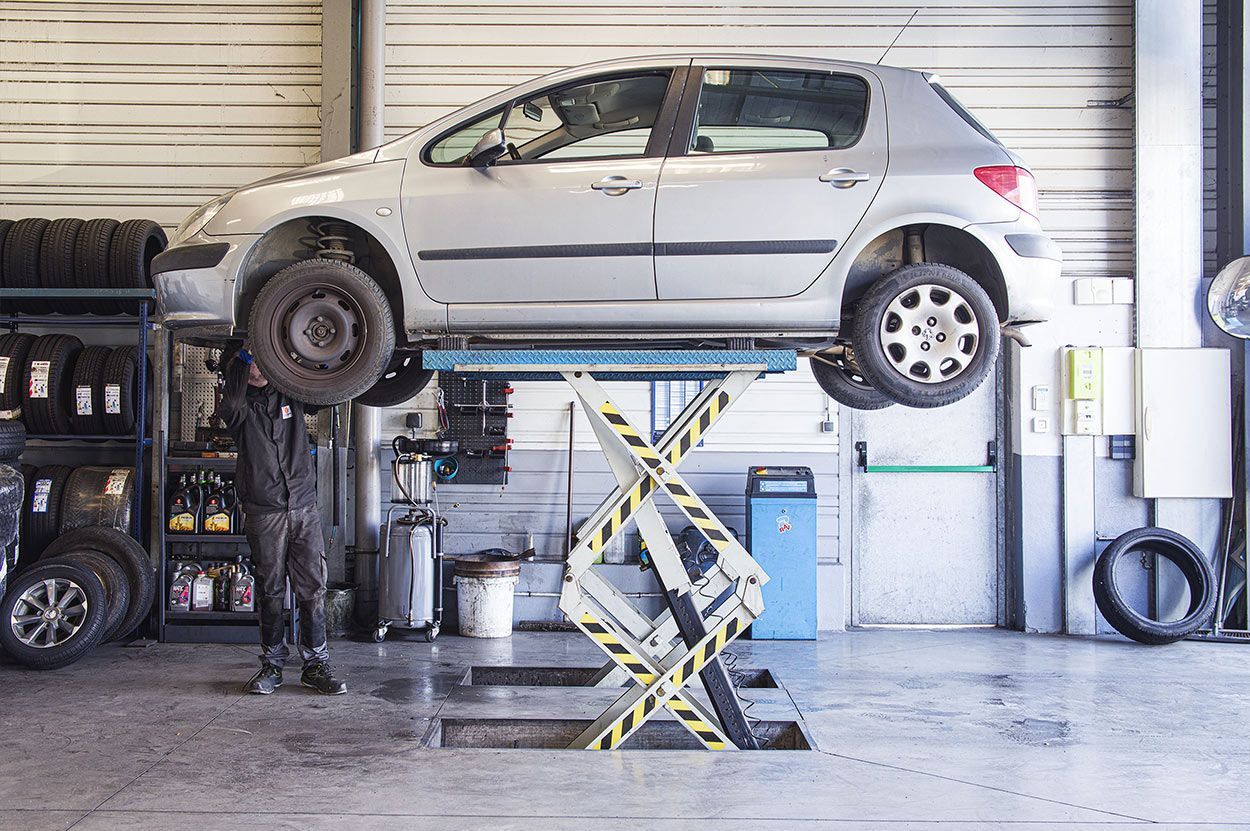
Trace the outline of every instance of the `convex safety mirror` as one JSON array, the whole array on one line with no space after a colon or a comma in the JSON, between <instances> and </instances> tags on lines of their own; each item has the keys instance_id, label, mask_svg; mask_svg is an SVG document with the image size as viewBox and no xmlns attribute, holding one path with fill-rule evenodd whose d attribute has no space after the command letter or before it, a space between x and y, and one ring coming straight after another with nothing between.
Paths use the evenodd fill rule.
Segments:
<instances>
[{"instance_id":1,"label":"convex safety mirror","mask_svg":"<svg viewBox=\"0 0 1250 831\"><path fill-rule=\"evenodd\" d=\"M1243 257L1232 261L1220 270L1208 289L1207 298L1208 312L1216 325L1231 336L1250 340L1250 257Z\"/></svg>"}]
</instances>

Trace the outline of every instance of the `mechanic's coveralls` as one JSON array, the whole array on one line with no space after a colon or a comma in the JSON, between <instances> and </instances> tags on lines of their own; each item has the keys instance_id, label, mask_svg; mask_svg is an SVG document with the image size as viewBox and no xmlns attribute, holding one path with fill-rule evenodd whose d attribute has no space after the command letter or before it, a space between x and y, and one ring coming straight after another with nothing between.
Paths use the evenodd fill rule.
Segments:
<instances>
[{"instance_id":1,"label":"mechanic's coveralls","mask_svg":"<svg viewBox=\"0 0 1250 831\"><path fill-rule=\"evenodd\" d=\"M271 383L259 388L247 384L248 365L236 356L225 367L225 385L218 413L237 444L236 488L246 516L245 528L259 589L258 594L262 660L281 669L289 654L284 631L283 606L288 575L300 612L300 650L305 668L328 659L324 598L327 578L326 558L317 498L315 471L303 415L316 411L278 391Z\"/></svg>"}]
</instances>

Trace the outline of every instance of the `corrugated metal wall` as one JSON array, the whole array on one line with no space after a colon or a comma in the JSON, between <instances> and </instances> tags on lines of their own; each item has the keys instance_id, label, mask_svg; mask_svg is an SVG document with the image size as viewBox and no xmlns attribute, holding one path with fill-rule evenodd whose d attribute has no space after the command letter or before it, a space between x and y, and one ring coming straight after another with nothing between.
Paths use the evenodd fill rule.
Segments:
<instances>
[{"instance_id":1,"label":"corrugated metal wall","mask_svg":"<svg viewBox=\"0 0 1250 831\"><path fill-rule=\"evenodd\" d=\"M186 3L134 0L126 3L82 2L0 2L0 216L148 217L172 228L194 207L227 190L281 170L318 162L320 141L321 47L321 3L288 1Z\"/></svg>"},{"instance_id":2,"label":"corrugated metal wall","mask_svg":"<svg viewBox=\"0 0 1250 831\"><path fill-rule=\"evenodd\" d=\"M725 3L625 0L595 5L579 0L487 0L470 4L393 0L388 5L386 115L387 137L396 137L462 106L520 81L566 66L614 57L691 50L752 51L840 58L932 70L1011 147L1027 158L1039 178L1044 223L1066 252L1068 277L1132 274L1132 110L1116 104L1132 87L1132 0L1090 0L1045 5L1031 0L911 3L900 0L757 0ZM745 405L696 456L714 509L740 513L745 467L766 446L771 463L782 457L817 468L821 498L822 626L831 624L825 610L841 606L842 577L837 546L837 457L833 435L818 432L826 404L807 375L767 383L768 406L756 414ZM562 489L563 464L551 455L519 478L512 497L455 495L490 515L489 502L512 523L530 516L534 525L561 532L563 505L550 502ZM518 392L517 445L557 453L567 427L563 414L567 391L527 385ZM645 386L622 397L645 424ZM603 487L604 472L588 464L585 482Z\"/></svg>"}]
</instances>

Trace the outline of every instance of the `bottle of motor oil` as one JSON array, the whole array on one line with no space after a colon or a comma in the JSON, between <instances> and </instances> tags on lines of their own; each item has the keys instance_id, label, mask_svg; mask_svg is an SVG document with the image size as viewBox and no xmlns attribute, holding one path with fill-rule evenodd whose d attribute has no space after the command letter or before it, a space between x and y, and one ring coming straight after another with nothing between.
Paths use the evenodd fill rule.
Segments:
<instances>
[{"instance_id":1,"label":"bottle of motor oil","mask_svg":"<svg viewBox=\"0 0 1250 831\"><path fill-rule=\"evenodd\" d=\"M168 532L178 534L192 534L197 533L201 524L202 510L202 499L198 487L192 485L188 474L184 474L178 487L171 496L168 508Z\"/></svg>"},{"instance_id":2,"label":"bottle of motor oil","mask_svg":"<svg viewBox=\"0 0 1250 831\"><path fill-rule=\"evenodd\" d=\"M170 587L169 607L171 611L188 611L191 607L192 584L194 579L195 571L193 566L183 565L177 571Z\"/></svg>"},{"instance_id":3,"label":"bottle of motor oil","mask_svg":"<svg viewBox=\"0 0 1250 831\"><path fill-rule=\"evenodd\" d=\"M233 566L222 566L209 573L213 580L214 591L213 605L214 611L230 611L232 606L232 578Z\"/></svg>"},{"instance_id":4,"label":"bottle of motor oil","mask_svg":"<svg viewBox=\"0 0 1250 831\"><path fill-rule=\"evenodd\" d=\"M218 477L214 477L214 481L210 485L205 501L203 524L205 534L229 534L234 533L234 529L232 505L227 505L225 501L225 490Z\"/></svg>"},{"instance_id":5,"label":"bottle of motor oil","mask_svg":"<svg viewBox=\"0 0 1250 831\"><path fill-rule=\"evenodd\" d=\"M204 570L199 570L192 583L191 611L213 611L214 581Z\"/></svg>"},{"instance_id":6,"label":"bottle of motor oil","mask_svg":"<svg viewBox=\"0 0 1250 831\"><path fill-rule=\"evenodd\" d=\"M232 610L238 612L250 612L255 610L255 595L254 590L255 580L241 562L234 567L234 575L232 581Z\"/></svg>"}]
</instances>

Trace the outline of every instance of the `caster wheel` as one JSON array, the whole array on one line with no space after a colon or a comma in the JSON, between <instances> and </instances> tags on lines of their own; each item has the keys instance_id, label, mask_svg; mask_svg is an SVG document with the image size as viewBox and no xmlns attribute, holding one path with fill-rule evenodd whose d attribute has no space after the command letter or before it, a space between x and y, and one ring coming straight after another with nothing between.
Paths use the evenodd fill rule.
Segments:
<instances>
[{"instance_id":1,"label":"caster wheel","mask_svg":"<svg viewBox=\"0 0 1250 831\"><path fill-rule=\"evenodd\" d=\"M439 634L439 627L431 627L426 629L424 634L424 638L427 643L433 643Z\"/></svg>"},{"instance_id":2,"label":"caster wheel","mask_svg":"<svg viewBox=\"0 0 1250 831\"><path fill-rule=\"evenodd\" d=\"M387 628L379 627L373 631L372 638L373 642L378 643L383 642L387 634Z\"/></svg>"}]
</instances>

